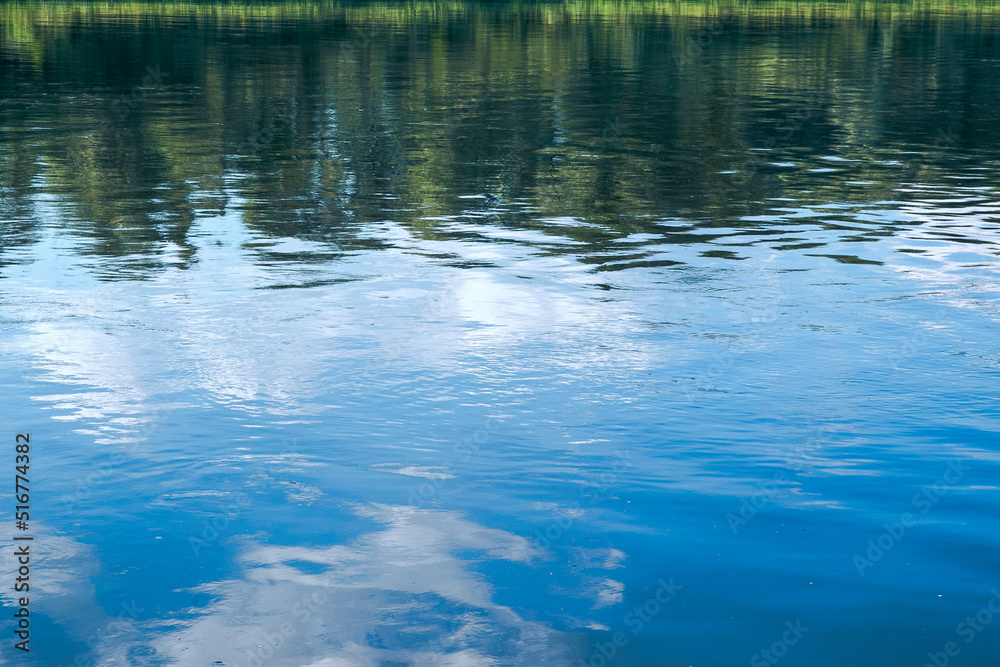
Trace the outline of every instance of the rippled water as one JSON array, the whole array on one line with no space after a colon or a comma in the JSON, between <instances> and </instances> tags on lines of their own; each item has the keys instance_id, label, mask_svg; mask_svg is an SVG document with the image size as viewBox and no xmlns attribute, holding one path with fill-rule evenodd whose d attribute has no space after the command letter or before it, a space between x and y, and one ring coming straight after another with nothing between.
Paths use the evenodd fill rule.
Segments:
<instances>
[{"instance_id":1,"label":"rippled water","mask_svg":"<svg viewBox=\"0 0 1000 667\"><path fill-rule=\"evenodd\" d=\"M340 666L590 665L994 665L1000 647L998 535L998 302L1000 14L991 2L766 2L734 5L673 2L470 3L416 2L363 4L0 3L0 345L7 465L14 468L13 434L32 433L31 654L15 650L12 617L6 613L0 663L29 665ZM3 603L14 606L14 543L3 539ZM1 489L4 534L14 534L14 488Z\"/></svg>"}]
</instances>

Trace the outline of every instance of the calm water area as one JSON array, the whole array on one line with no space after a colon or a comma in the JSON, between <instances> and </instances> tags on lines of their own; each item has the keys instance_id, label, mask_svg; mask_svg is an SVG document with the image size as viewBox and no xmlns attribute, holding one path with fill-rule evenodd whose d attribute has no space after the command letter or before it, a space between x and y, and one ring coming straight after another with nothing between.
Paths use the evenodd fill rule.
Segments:
<instances>
[{"instance_id":1,"label":"calm water area","mask_svg":"<svg viewBox=\"0 0 1000 667\"><path fill-rule=\"evenodd\" d=\"M9 478L0 488L0 664L39 667L468 667L995 666L1000 655L1000 3L971 1L531 2L414 1L353 3L1 2L0 17L0 466ZM19 599L14 535L31 535L30 654L15 648ZM15 529L15 434L30 433L30 522Z\"/></svg>"}]
</instances>

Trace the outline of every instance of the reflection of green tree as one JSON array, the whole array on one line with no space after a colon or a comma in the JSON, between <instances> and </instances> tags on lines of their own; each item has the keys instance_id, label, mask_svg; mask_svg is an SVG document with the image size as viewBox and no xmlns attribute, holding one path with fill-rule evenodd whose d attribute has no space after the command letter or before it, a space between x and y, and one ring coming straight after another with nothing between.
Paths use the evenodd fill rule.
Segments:
<instances>
[{"instance_id":1,"label":"reflection of green tree","mask_svg":"<svg viewBox=\"0 0 1000 667\"><path fill-rule=\"evenodd\" d=\"M823 154L856 159L840 172L869 186L850 191L853 202L882 202L907 178L931 179L952 160L947 146L933 148L944 118L951 119L955 146L995 146L998 131L983 100L997 100L997 76L989 69L1000 12L992 3L931 1L910 3L781 1L734 5L693 2L578 2L526 4L473 4L464 2L213 4L185 3L0 3L0 92L27 82L33 91L59 92L42 106L18 98L0 107L0 180L4 210L26 211L25 184L43 176L49 190L74 206L68 226L91 241L92 252L116 255L154 254L166 243L175 243L183 260L193 256L187 237L195 220L239 202L245 224L257 233L362 247L364 223L393 219L428 239L461 235L450 222L461 216L576 239L595 251L620 234L641 231L671 234L667 218L697 219L702 226L733 227L790 191L818 202L844 199L844 178L774 164L820 167ZM109 98L141 91L140 101L122 117L112 112ZM140 88L147 65L168 72L164 87ZM926 154L903 166L885 164L910 147ZM488 203L459 199L461 195L489 195ZM547 224L553 218L577 219L579 224ZM673 240L690 238L679 222Z\"/></svg>"},{"instance_id":2,"label":"reflection of green tree","mask_svg":"<svg viewBox=\"0 0 1000 667\"><path fill-rule=\"evenodd\" d=\"M38 231L34 216L34 206L30 195L32 181L36 178L38 170L36 156L30 146L25 141L12 141L6 144L0 144L0 194L0 215L0 267L13 259L9 254L12 249L30 245L38 240ZM4 108L0 105L0 118L3 118Z\"/></svg>"}]
</instances>

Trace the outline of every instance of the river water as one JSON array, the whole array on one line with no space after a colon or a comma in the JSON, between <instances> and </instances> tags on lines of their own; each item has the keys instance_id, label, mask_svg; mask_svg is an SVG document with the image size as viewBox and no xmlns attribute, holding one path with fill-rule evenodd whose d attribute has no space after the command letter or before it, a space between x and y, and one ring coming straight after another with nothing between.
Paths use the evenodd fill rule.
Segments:
<instances>
[{"instance_id":1,"label":"river water","mask_svg":"<svg viewBox=\"0 0 1000 667\"><path fill-rule=\"evenodd\" d=\"M413 2L352 4L0 3L0 375L5 463L14 469L14 434L31 433L31 518L26 532L15 529L13 483L0 490L4 616L0 662L11 665L280 667L554 665L692 666L993 665L1000 650L998 531L1000 132L1000 12L989 2ZM15 648L15 534L31 536L30 654Z\"/></svg>"}]
</instances>

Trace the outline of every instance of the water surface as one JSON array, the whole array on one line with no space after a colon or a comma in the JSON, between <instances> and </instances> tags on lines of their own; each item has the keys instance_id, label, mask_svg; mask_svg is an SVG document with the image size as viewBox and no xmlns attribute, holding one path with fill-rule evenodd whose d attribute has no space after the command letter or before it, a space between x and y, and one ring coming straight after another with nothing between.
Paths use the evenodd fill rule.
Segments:
<instances>
[{"instance_id":1,"label":"water surface","mask_svg":"<svg viewBox=\"0 0 1000 667\"><path fill-rule=\"evenodd\" d=\"M589 665L923 665L955 641L954 665L993 665L1000 637L988 606L1000 581L997 559L998 305L1000 14L990 2L497 3L416 2L355 4L0 3L0 346L5 435L32 433L32 653L14 651L9 614L0 653L4 664L104 666ZM3 543L4 603L13 606L13 546ZM3 488L3 525L12 533L14 496Z\"/></svg>"}]
</instances>

